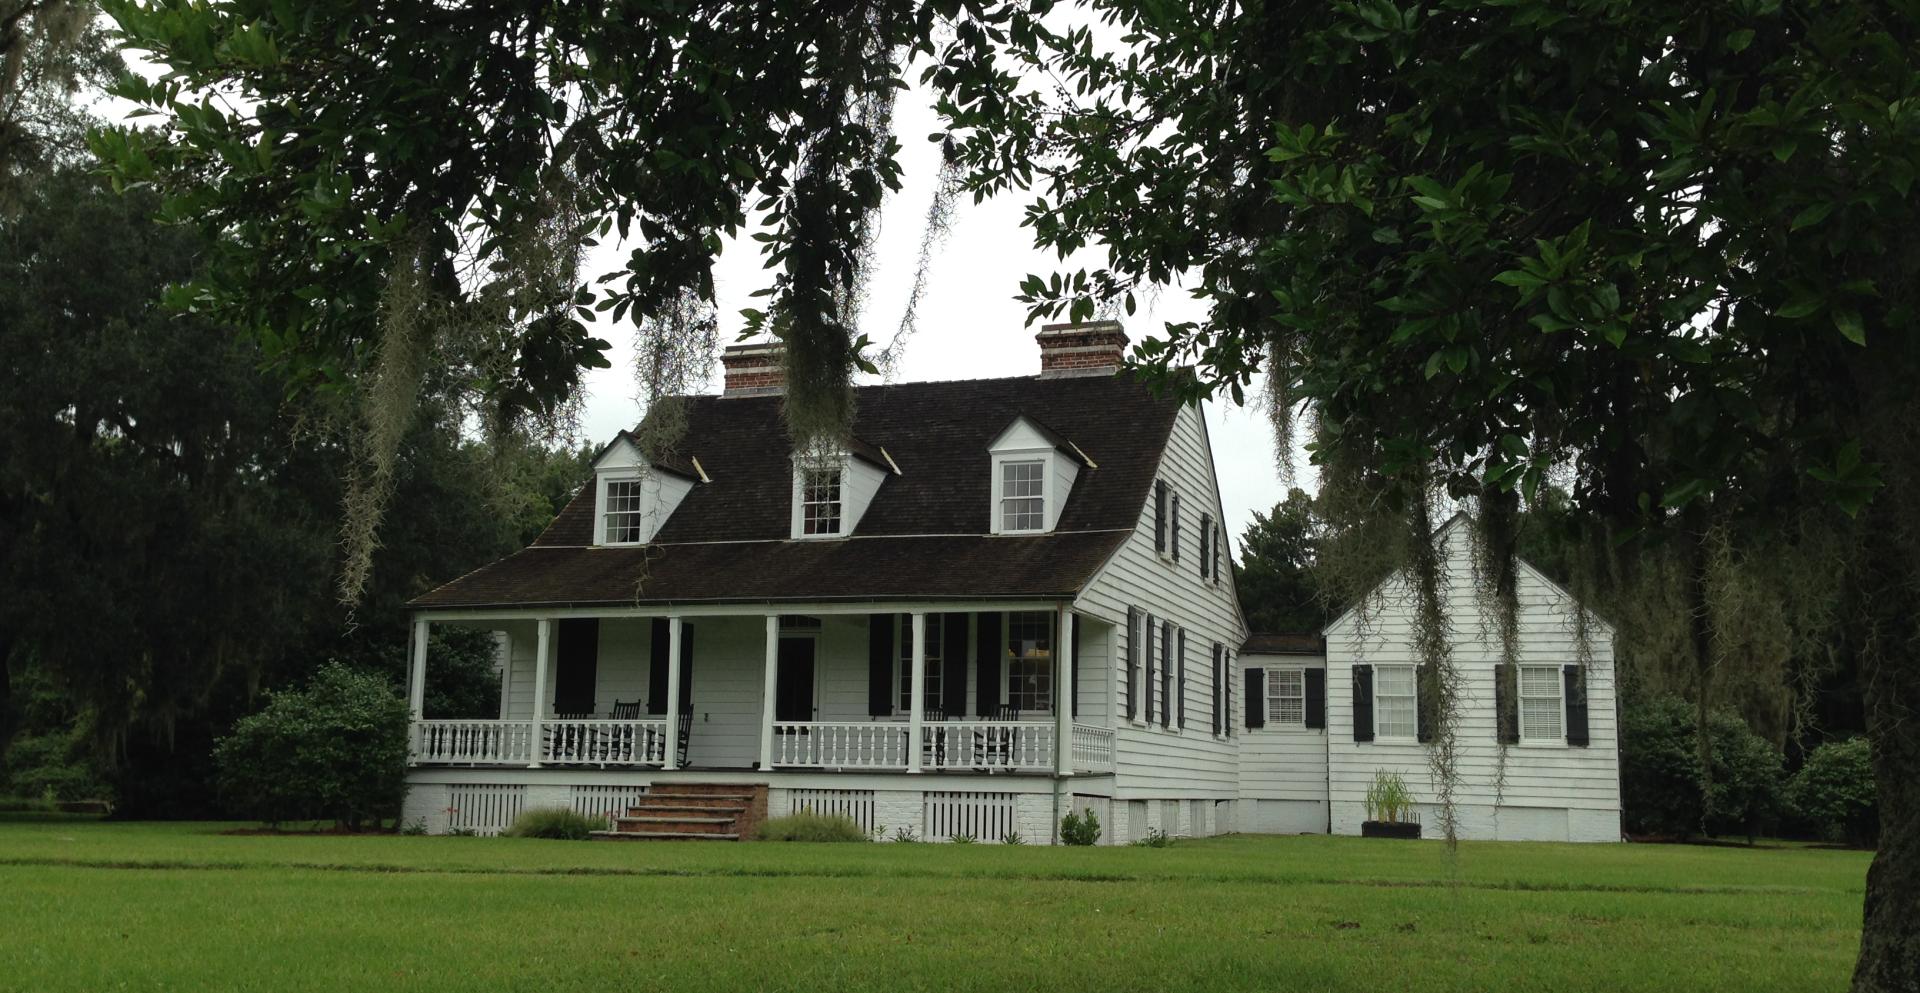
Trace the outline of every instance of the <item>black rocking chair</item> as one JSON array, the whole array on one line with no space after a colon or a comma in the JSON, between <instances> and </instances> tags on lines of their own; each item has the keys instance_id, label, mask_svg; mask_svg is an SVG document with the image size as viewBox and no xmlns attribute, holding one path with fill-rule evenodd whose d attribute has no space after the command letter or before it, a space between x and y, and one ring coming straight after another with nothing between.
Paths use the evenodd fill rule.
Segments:
<instances>
[{"instance_id":1,"label":"black rocking chair","mask_svg":"<svg viewBox=\"0 0 1920 993\"><path fill-rule=\"evenodd\" d=\"M1011 728L992 727L975 731L973 735L973 750L977 771L989 771L994 767L1006 767L1012 764L1015 730ZM1017 722L1020 718L1020 710L1009 705L999 705L991 719L997 723Z\"/></svg>"},{"instance_id":2,"label":"black rocking chair","mask_svg":"<svg viewBox=\"0 0 1920 993\"><path fill-rule=\"evenodd\" d=\"M680 713L678 718L677 739L677 752L679 759L679 765L684 768L688 765L689 746L692 722L692 713Z\"/></svg>"},{"instance_id":3,"label":"black rocking chair","mask_svg":"<svg viewBox=\"0 0 1920 993\"><path fill-rule=\"evenodd\" d=\"M929 708L924 712L923 720L926 724L922 745L923 767L938 769L943 768L946 760L947 738L947 729L942 726L947 719L942 708Z\"/></svg>"}]
</instances>

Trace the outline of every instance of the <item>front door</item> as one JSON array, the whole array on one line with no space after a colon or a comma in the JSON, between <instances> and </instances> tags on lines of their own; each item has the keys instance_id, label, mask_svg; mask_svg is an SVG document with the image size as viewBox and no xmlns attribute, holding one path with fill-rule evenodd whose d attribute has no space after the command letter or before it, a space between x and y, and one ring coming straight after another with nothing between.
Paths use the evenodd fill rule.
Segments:
<instances>
[{"instance_id":1,"label":"front door","mask_svg":"<svg viewBox=\"0 0 1920 993\"><path fill-rule=\"evenodd\" d=\"M814 714L815 660L815 639L808 637L782 637L778 645L775 702L775 722L782 723L812 721Z\"/></svg>"}]
</instances>

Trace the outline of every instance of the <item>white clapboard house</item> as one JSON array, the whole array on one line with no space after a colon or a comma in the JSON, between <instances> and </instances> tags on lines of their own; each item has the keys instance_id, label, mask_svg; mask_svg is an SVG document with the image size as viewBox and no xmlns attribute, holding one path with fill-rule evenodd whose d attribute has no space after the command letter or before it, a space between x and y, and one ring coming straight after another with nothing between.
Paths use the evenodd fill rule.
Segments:
<instances>
[{"instance_id":1,"label":"white clapboard house","mask_svg":"<svg viewBox=\"0 0 1920 993\"><path fill-rule=\"evenodd\" d=\"M1364 625L1343 617L1320 639L1248 639L1228 565L1213 454L1199 408L1160 398L1118 370L1127 339L1117 323L1047 326L1037 376L859 387L852 437L840 452L795 454L781 422L781 357L772 345L726 349L724 393L686 400L686 428L670 451L645 452L625 433L595 458L592 479L532 545L415 599L409 692L414 721L406 819L436 831L497 831L525 808L560 806L611 816L620 836L741 836L761 818L807 809L845 814L879 836L1050 843L1065 812L1093 808L1107 842L1240 831L1358 831L1357 801L1377 768L1403 769L1415 791L1425 784L1423 750L1395 695L1404 682L1390 582ZM1519 671L1522 741L1507 747L1505 790L1467 823L1479 835L1560 838L1618 836L1610 689L1591 676L1556 697L1563 740L1550 742L1538 667L1576 664L1558 620L1573 608L1566 594L1528 573L1525 664ZM498 717L466 720L422 713L432 626L490 629L503 647ZM1598 670L1608 658L1604 633L1587 663ZM1370 698L1325 692L1352 679ZM1493 657L1464 640L1460 659ZM1467 719L1491 721L1491 701Z\"/></svg>"}]
</instances>

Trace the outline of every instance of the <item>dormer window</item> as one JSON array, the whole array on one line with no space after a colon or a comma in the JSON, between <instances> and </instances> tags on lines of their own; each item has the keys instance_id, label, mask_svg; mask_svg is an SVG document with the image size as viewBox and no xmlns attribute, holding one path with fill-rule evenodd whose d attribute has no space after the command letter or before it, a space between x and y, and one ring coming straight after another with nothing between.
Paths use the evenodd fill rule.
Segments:
<instances>
[{"instance_id":1,"label":"dormer window","mask_svg":"<svg viewBox=\"0 0 1920 993\"><path fill-rule=\"evenodd\" d=\"M1081 467L1093 468L1093 463L1069 441L1027 417L1019 415L989 445L991 472L988 489L991 501L990 524L993 534L1034 534L1050 532L1055 528Z\"/></svg>"},{"instance_id":2,"label":"dormer window","mask_svg":"<svg viewBox=\"0 0 1920 993\"><path fill-rule=\"evenodd\" d=\"M653 541L670 516L704 474L694 458L650 460L643 455L633 435L623 431L596 456L593 463L595 499L594 544L606 546L644 544Z\"/></svg>"},{"instance_id":3,"label":"dormer window","mask_svg":"<svg viewBox=\"0 0 1920 993\"><path fill-rule=\"evenodd\" d=\"M829 536L841 534L842 516L842 473L839 467L811 467L800 470L802 534L806 536Z\"/></svg>"},{"instance_id":4,"label":"dormer window","mask_svg":"<svg viewBox=\"0 0 1920 993\"><path fill-rule=\"evenodd\" d=\"M608 479L605 485L604 520L605 544L628 544L641 542L643 538L643 480L636 479Z\"/></svg>"},{"instance_id":5,"label":"dormer window","mask_svg":"<svg viewBox=\"0 0 1920 993\"><path fill-rule=\"evenodd\" d=\"M1044 460L1000 462L1001 478L1001 532L1041 531L1046 529L1045 477L1047 464Z\"/></svg>"}]
</instances>

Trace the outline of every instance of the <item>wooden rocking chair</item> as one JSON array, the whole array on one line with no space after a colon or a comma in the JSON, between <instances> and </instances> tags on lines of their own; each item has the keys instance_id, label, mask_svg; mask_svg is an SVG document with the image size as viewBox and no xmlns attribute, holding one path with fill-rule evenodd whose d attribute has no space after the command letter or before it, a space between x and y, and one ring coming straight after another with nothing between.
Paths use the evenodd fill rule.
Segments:
<instances>
[{"instance_id":1,"label":"wooden rocking chair","mask_svg":"<svg viewBox=\"0 0 1920 993\"><path fill-rule=\"evenodd\" d=\"M993 727L974 731L973 751L977 764L974 768L978 771L990 771L995 767L1011 766L1015 731L1010 728ZM991 720L997 723L1016 722L1020 719L1020 710L1009 705L999 705Z\"/></svg>"}]
</instances>

